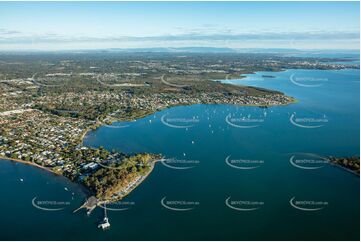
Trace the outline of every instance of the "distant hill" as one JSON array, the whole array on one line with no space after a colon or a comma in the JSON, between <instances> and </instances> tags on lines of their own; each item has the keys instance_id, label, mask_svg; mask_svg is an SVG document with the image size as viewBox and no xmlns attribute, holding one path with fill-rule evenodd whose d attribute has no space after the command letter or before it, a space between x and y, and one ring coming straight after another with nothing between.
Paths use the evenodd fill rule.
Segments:
<instances>
[{"instance_id":1,"label":"distant hill","mask_svg":"<svg viewBox=\"0 0 361 242\"><path fill-rule=\"evenodd\" d=\"M107 51L112 51L133 52L182 52L201 53L231 53L238 52L234 49L230 48L207 47L179 47L175 48L163 47L160 47L156 48L132 48L122 49L116 48L104 50Z\"/></svg>"},{"instance_id":2,"label":"distant hill","mask_svg":"<svg viewBox=\"0 0 361 242\"><path fill-rule=\"evenodd\" d=\"M6 51L0 51L0 54L12 54L16 53L21 54L30 54L39 52L44 53L70 53L74 54L97 53L244 53L267 54L278 54L284 56L289 56L295 55L299 56L304 55L310 56L314 55L339 54L337 55L344 54L348 55L352 54L359 58L359 50L339 50L335 49L331 50L324 49L322 50L300 49L278 48L238 48L216 47L152 47L150 48L120 48L98 49L67 50L63 50L51 51L45 50L41 51L37 50Z\"/></svg>"}]
</instances>

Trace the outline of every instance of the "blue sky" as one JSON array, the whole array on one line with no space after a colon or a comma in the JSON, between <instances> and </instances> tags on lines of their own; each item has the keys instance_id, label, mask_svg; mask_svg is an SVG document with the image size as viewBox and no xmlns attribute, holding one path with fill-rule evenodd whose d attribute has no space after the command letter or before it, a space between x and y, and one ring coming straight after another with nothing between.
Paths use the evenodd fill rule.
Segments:
<instances>
[{"instance_id":1,"label":"blue sky","mask_svg":"<svg viewBox=\"0 0 361 242\"><path fill-rule=\"evenodd\" d=\"M4 50L17 49L77 49L113 48L161 47L206 46L240 48L286 48L309 49L359 49L359 2L59 2L0 2L0 49Z\"/></svg>"}]
</instances>

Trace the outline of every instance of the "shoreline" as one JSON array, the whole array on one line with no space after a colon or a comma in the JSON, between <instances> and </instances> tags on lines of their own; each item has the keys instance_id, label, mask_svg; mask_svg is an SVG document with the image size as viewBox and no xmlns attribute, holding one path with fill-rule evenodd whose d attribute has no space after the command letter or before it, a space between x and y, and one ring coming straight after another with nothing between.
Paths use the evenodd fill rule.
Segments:
<instances>
[{"instance_id":1,"label":"shoreline","mask_svg":"<svg viewBox=\"0 0 361 242\"><path fill-rule=\"evenodd\" d=\"M134 189L128 190L130 191L126 193L122 198L126 197L127 196L134 190L145 180L147 180L145 179L149 177L148 176L152 173L154 169L156 164L159 160L155 160L154 162L153 160L153 163L148 173L144 176L142 176L142 179L141 179L137 182L133 188Z\"/></svg>"},{"instance_id":2,"label":"shoreline","mask_svg":"<svg viewBox=\"0 0 361 242\"><path fill-rule=\"evenodd\" d=\"M183 104L167 106L158 110L155 110L151 112L147 112L146 115L135 117L120 119L115 118L105 121L95 120L92 124L85 128L83 132L79 138L79 144L84 146L84 141L87 135L90 131L94 131L110 122L111 124L115 122L122 122L133 121L134 119L138 120L162 111L168 109L176 107L197 105L224 105L246 107L265 107L265 108L277 106L285 106L297 103L299 101L292 97L282 94L290 98L288 103L273 105L264 106L257 104L248 104L239 105L241 104L219 103L205 103ZM65 176L56 172L49 168L40 165L34 162L22 160L20 159L0 156L0 160L1 159L13 162L18 162L27 165L42 169L42 170L47 171L57 176L61 176L73 183L80 186L82 191L89 197L94 195L90 190L90 189L80 182L72 180ZM130 190L120 197L114 199L110 198L98 201L98 204L110 203L121 200L128 196L132 192L146 180L153 171L156 164L159 160L153 160L149 172L140 179L132 186ZM358 176L360 175L338 164L332 164L332 165L355 175Z\"/></svg>"},{"instance_id":3,"label":"shoreline","mask_svg":"<svg viewBox=\"0 0 361 242\"><path fill-rule=\"evenodd\" d=\"M141 184L146 180L153 171L154 168L156 164L159 160L154 160L152 165L150 169L146 175L142 176L142 178L136 182L131 190L130 190L120 198L118 199L113 200L111 199L100 201L97 203L101 205L104 204L111 203L117 201L119 201L125 198L126 197L133 191Z\"/></svg>"},{"instance_id":4,"label":"shoreline","mask_svg":"<svg viewBox=\"0 0 361 242\"><path fill-rule=\"evenodd\" d=\"M168 106L161 109L150 112L145 115L133 118L115 119L111 119L110 122L111 124L115 122L129 122L135 119L141 119L154 114L161 111L172 108L176 107L197 105L228 105L232 106L251 107L264 107L285 106L293 104L298 102L298 100L292 97L288 97L290 98L290 102L284 104L270 105L264 106L257 104L235 104L223 103L225 104L219 103L196 103L187 105L183 104ZM49 168L40 165L34 162L22 160L17 158L13 158L4 156L0 156L0 159L6 160L14 162L17 162L39 168L49 172L55 175L62 176L70 181L74 182L68 178L61 174L56 172ZM89 132L97 129L108 123L98 120L96 120L95 123L85 129L82 134L79 138L79 144L83 145L85 137ZM40 111L35 109L33 110ZM76 182L74 183L80 184Z\"/></svg>"},{"instance_id":5,"label":"shoreline","mask_svg":"<svg viewBox=\"0 0 361 242\"><path fill-rule=\"evenodd\" d=\"M129 122L135 120L141 119L154 114L161 111L175 107L184 106L190 106L199 104L202 105L228 105L232 106L255 107L267 107L265 108L276 106L285 106L296 103L298 101L294 98L286 95L282 93L279 94L286 96L289 99L287 103L283 103L270 105L254 104L216 103L195 103L187 104L181 103L174 105L166 106L157 110L151 110L147 111L144 115L133 117L127 117L123 119L116 118L108 120L112 123L117 122ZM42 170L47 171L55 175L63 177L69 181L74 183L80 186L87 196L93 195L89 188L85 186L80 182L72 180L62 174L58 173L51 169L40 165L34 162L22 160L20 159L1 156L0 155L0 159L7 160L13 162L18 162L27 165L42 169ZM84 146L84 140L88 133L101 127L102 126L108 124L103 120L101 121L98 119L92 121L95 122L86 128L85 128L83 132L79 138L79 144ZM152 161L154 162L148 174L138 181L134 187L118 200L124 199L123 198L128 195L142 183L150 174L153 170L157 162L158 161ZM275 94L269 93L270 97ZM34 109L40 111L40 110Z\"/></svg>"},{"instance_id":6,"label":"shoreline","mask_svg":"<svg viewBox=\"0 0 361 242\"><path fill-rule=\"evenodd\" d=\"M290 100L288 103L280 104L269 105L251 104L240 104L220 103L203 103L185 104L173 105L165 107L161 109L156 110L152 112L150 112L145 115L136 117L120 119L115 118L113 119L108 120L111 126L111 124L112 124L116 122L131 122L135 120L141 119L154 114L171 108L180 107L185 107L195 105L227 105L231 106L248 107L271 108L269 107L281 107L290 105L298 103L299 101L298 99L288 96L286 96L290 98ZM87 133L93 129L95 130L104 125L110 125L104 122L99 120L95 127L89 128L88 128L86 132L81 136L82 138L82 143Z\"/></svg>"},{"instance_id":7,"label":"shoreline","mask_svg":"<svg viewBox=\"0 0 361 242\"><path fill-rule=\"evenodd\" d=\"M6 160L11 162L20 163L31 166L42 169L55 175L64 177L70 181L72 181L71 180L61 174L58 173L46 167L40 165L34 162L22 160L21 159L13 158L8 157L0 156L0 160Z\"/></svg>"},{"instance_id":8,"label":"shoreline","mask_svg":"<svg viewBox=\"0 0 361 242\"><path fill-rule=\"evenodd\" d=\"M16 164L17 163L24 164L22 165L30 166L36 168L38 168L43 171L48 172L52 175L61 177L72 183L73 183L80 187L81 191L85 193L86 196L88 196L91 194L88 188L86 187L82 184L78 182L76 182L63 175L56 172L46 167L44 167L34 162L26 161L19 159L1 156L0 155L0 160L8 161Z\"/></svg>"},{"instance_id":9,"label":"shoreline","mask_svg":"<svg viewBox=\"0 0 361 242\"><path fill-rule=\"evenodd\" d=\"M331 162L330 161L331 166L332 166L345 171L354 175L358 177L360 177L360 174L355 171L341 165L337 163Z\"/></svg>"}]
</instances>

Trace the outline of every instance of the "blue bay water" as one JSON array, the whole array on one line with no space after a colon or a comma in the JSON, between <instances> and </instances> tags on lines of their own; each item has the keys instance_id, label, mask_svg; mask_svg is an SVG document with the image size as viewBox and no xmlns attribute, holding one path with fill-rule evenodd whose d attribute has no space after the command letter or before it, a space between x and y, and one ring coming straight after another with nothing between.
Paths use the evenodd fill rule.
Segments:
<instances>
[{"instance_id":1,"label":"blue bay water","mask_svg":"<svg viewBox=\"0 0 361 242\"><path fill-rule=\"evenodd\" d=\"M8 162L0 162L0 183L4 191L0 201L3 218L0 224L4 230L0 238L11 239L134 240L335 240L359 240L359 196L360 182L359 177L335 166L325 164L319 169L299 169L289 162L292 155L311 153L320 156L351 156L359 154L360 141L359 118L359 70L322 71L318 70L288 70L283 72L259 72L238 80L224 80L224 82L239 85L248 85L278 90L299 100L295 104L267 108L251 107L241 107L233 105L198 105L174 107L135 121L126 123L127 127L120 121L109 127L104 126L88 134L84 142L87 146L97 147L101 146L129 153L143 152L162 153L165 157L181 161L193 161L188 169L173 169L159 162L150 176L124 200L133 203L128 210L108 211L111 227L109 231L100 231L95 227L102 218L102 210L98 209L89 218L83 212L73 215L72 210L82 203L85 195L80 188L64 179L25 165ZM51 200L70 201L70 205L59 211L43 211L32 206L32 200L36 195L39 200ZM328 204L318 211L305 211L294 208L290 203L291 198L310 201L324 201ZM236 201L255 201L263 203L255 210L241 211L232 209L225 204L227 198ZM171 211L160 204L162 199L173 201L188 201L197 203L188 211ZM261 161L255 169L237 169L226 163L230 160ZM14 225L24 232L15 235ZM182 164L172 164L179 168Z\"/></svg>"}]
</instances>

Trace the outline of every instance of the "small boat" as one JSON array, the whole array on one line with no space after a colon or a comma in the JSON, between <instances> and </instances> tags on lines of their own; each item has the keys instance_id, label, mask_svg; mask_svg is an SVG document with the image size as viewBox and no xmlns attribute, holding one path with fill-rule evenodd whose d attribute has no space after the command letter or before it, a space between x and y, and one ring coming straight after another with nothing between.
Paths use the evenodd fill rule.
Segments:
<instances>
[{"instance_id":1,"label":"small boat","mask_svg":"<svg viewBox=\"0 0 361 242\"><path fill-rule=\"evenodd\" d=\"M21 177L20 180L22 183L24 181Z\"/></svg>"},{"instance_id":2,"label":"small boat","mask_svg":"<svg viewBox=\"0 0 361 242\"><path fill-rule=\"evenodd\" d=\"M92 212L95 208L95 206L91 207L90 206L87 210L87 216L90 216Z\"/></svg>"},{"instance_id":3,"label":"small boat","mask_svg":"<svg viewBox=\"0 0 361 242\"><path fill-rule=\"evenodd\" d=\"M98 225L98 228L100 228L104 230L109 228L110 226L110 224L107 217L105 217L103 221L103 222Z\"/></svg>"}]
</instances>

